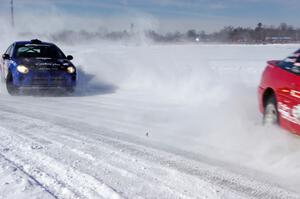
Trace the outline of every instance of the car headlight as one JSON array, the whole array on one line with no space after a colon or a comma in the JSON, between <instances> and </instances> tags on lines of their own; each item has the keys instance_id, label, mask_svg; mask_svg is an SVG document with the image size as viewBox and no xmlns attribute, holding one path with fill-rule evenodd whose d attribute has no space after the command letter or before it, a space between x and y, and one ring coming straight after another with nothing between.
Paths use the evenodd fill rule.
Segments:
<instances>
[{"instance_id":1,"label":"car headlight","mask_svg":"<svg viewBox=\"0 0 300 199\"><path fill-rule=\"evenodd\" d=\"M73 74L75 72L75 68L73 66L69 66L67 69L67 72L71 74Z\"/></svg>"},{"instance_id":2,"label":"car headlight","mask_svg":"<svg viewBox=\"0 0 300 199\"><path fill-rule=\"evenodd\" d=\"M22 65L18 65L20 66L17 66L17 70L21 73L26 74L30 71L29 70L26 66Z\"/></svg>"}]
</instances>

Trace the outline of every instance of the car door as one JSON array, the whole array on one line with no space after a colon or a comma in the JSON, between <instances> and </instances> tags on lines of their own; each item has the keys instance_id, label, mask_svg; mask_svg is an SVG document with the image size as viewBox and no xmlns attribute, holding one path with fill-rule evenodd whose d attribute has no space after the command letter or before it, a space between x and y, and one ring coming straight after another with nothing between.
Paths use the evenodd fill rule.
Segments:
<instances>
[{"instance_id":1,"label":"car door","mask_svg":"<svg viewBox=\"0 0 300 199\"><path fill-rule=\"evenodd\" d=\"M281 122L280 120L282 126L289 129L291 131L300 134L300 67L294 65L294 63L281 63L277 68L275 82L276 80L276 91L277 95L278 109L280 116Z\"/></svg>"},{"instance_id":2,"label":"car door","mask_svg":"<svg viewBox=\"0 0 300 199\"><path fill-rule=\"evenodd\" d=\"M292 78L291 76L291 88L290 92L291 104L291 120L290 127L289 125L291 131L296 132L299 134L300 134L300 72L298 75L294 74Z\"/></svg>"}]
</instances>

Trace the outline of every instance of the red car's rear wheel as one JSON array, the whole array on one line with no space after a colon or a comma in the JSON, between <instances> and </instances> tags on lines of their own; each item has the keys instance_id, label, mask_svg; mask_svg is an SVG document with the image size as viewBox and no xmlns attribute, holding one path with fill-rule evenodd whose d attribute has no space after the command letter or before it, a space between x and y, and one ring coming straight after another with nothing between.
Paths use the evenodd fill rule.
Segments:
<instances>
[{"instance_id":1,"label":"red car's rear wheel","mask_svg":"<svg viewBox=\"0 0 300 199\"><path fill-rule=\"evenodd\" d=\"M279 123L279 119L278 112L277 108L276 101L275 97L272 95L267 99L264 111L263 124L267 126L276 125L280 124Z\"/></svg>"}]
</instances>

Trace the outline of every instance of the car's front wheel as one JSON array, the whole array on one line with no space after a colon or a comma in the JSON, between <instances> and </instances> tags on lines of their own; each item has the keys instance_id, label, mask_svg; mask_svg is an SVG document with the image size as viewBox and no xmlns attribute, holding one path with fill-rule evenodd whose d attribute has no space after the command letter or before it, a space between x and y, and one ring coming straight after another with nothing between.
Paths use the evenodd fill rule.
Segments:
<instances>
[{"instance_id":1,"label":"car's front wheel","mask_svg":"<svg viewBox=\"0 0 300 199\"><path fill-rule=\"evenodd\" d=\"M277 105L276 99L274 95L272 95L267 99L264 112L263 123L266 126L278 125L279 123L279 119Z\"/></svg>"},{"instance_id":2,"label":"car's front wheel","mask_svg":"<svg viewBox=\"0 0 300 199\"><path fill-rule=\"evenodd\" d=\"M72 94L75 92L75 88L73 87L69 87L71 88L66 88L67 93Z\"/></svg>"},{"instance_id":3,"label":"car's front wheel","mask_svg":"<svg viewBox=\"0 0 300 199\"><path fill-rule=\"evenodd\" d=\"M1 83L5 83L5 80L2 67L0 64L0 74L1 72L0 77Z\"/></svg>"},{"instance_id":4,"label":"car's front wheel","mask_svg":"<svg viewBox=\"0 0 300 199\"><path fill-rule=\"evenodd\" d=\"M18 87L13 84L13 77L11 73L9 71L9 73L6 79L6 84L7 92L11 95L17 95L18 93Z\"/></svg>"}]
</instances>

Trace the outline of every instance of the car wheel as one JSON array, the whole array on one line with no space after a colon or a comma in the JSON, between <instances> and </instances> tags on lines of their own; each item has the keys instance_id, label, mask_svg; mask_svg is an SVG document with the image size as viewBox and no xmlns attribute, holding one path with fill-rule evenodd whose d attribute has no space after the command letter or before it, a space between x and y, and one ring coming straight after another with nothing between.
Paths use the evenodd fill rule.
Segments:
<instances>
[{"instance_id":1,"label":"car wheel","mask_svg":"<svg viewBox=\"0 0 300 199\"><path fill-rule=\"evenodd\" d=\"M9 73L6 80L6 84L7 92L11 95L17 95L18 93L18 87L16 87L13 83L13 77L11 73L9 71Z\"/></svg>"},{"instance_id":2,"label":"car wheel","mask_svg":"<svg viewBox=\"0 0 300 199\"><path fill-rule=\"evenodd\" d=\"M75 90L72 86L71 88L68 88L66 89L67 93L72 94L76 91Z\"/></svg>"},{"instance_id":3,"label":"car wheel","mask_svg":"<svg viewBox=\"0 0 300 199\"><path fill-rule=\"evenodd\" d=\"M0 69L1 75L0 74L1 83L5 83L5 79L3 73L2 69L1 71Z\"/></svg>"},{"instance_id":4,"label":"car wheel","mask_svg":"<svg viewBox=\"0 0 300 199\"><path fill-rule=\"evenodd\" d=\"M276 100L274 94L267 99L267 100L264 112L263 123L266 126L278 125L279 123L279 119Z\"/></svg>"}]
</instances>

